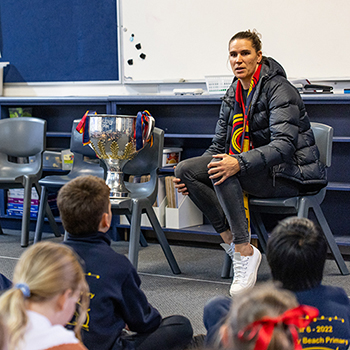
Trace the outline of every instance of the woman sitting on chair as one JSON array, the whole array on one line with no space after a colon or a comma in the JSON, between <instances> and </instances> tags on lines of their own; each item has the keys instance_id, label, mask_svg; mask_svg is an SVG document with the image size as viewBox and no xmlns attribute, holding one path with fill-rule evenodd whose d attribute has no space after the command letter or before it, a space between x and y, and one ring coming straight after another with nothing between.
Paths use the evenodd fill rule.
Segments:
<instances>
[{"instance_id":1,"label":"woman sitting on chair","mask_svg":"<svg viewBox=\"0 0 350 350\"><path fill-rule=\"evenodd\" d=\"M286 73L280 64L273 59L262 55L260 37L255 31L243 31L234 35L229 42L229 59L235 78L224 96L212 144L202 156L184 160L175 169L175 185L180 193L187 194L205 215L226 244L225 249L233 260L234 278L229 294L234 295L254 285L261 258L260 252L250 244L250 232L246 212L248 204L246 194L262 198L271 197L288 197L311 191L318 190L327 184L325 170L319 159L319 154L304 105L298 91L286 78Z\"/></svg>"}]
</instances>

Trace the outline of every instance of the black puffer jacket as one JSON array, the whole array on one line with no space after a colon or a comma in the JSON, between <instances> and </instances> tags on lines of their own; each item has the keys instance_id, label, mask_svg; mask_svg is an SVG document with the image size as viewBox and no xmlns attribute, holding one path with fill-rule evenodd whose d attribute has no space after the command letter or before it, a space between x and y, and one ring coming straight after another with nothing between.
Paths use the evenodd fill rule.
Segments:
<instances>
[{"instance_id":1,"label":"black puffer jacket","mask_svg":"<svg viewBox=\"0 0 350 350\"><path fill-rule=\"evenodd\" d=\"M298 182L302 190L314 190L324 187L327 183L324 165L319 160L319 152L316 145L304 104L297 90L288 81L284 70L274 59L264 57L259 81L253 97L249 118L249 123L251 139L254 149L234 156L238 159L241 168L240 176L257 174L264 169L269 168L272 176L280 176ZM212 144L204 154L228 153L230 144L233 119L233 113L237 78L233 82L224 97Z\"/></svg>"}]
</instances>

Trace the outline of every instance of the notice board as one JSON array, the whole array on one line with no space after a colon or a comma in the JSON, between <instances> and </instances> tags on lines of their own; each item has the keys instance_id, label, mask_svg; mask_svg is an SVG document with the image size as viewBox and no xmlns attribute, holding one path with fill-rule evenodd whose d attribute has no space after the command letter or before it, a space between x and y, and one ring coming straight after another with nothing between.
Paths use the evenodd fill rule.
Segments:
<instances>
[{"instance_id":1,"label":"notice board","mask_svg":"<svg viewBox=\"0 0 350 350\"><path fill-rule=\"evenodd\" d=\"M119 80L118 59L118 37L116 0L14 0L0 0L0 52L2 61L9 61L10 65L4 69L4 82L41 82L98 81Z\"/></svg>"}]
</instances>

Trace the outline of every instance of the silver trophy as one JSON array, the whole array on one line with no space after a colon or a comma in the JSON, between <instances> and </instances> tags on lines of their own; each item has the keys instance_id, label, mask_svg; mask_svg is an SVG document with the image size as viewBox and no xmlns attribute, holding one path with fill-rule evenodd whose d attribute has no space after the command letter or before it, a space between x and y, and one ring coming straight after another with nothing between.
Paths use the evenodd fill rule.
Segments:
<instances>
[{"instance_id":1,"label":"silver trophy","mask_svg":"<svg viewBox=\"0 0 350 350\"><path fill-rule=\"evenodd\" d=\"M139 150L136 150L136 116L121 115L91 114L89 117L89 129L90 145L97 155L105 164L107 168L107 174L106 183L110 188L110 198L123 198L129 196L129 192L126 188L124 182L122 169L125 164L134 157ZM142 145L150 139L154 125L154 118L148 115L148 127L146 133L142 132Z\"/></svg>"}]
</instances>

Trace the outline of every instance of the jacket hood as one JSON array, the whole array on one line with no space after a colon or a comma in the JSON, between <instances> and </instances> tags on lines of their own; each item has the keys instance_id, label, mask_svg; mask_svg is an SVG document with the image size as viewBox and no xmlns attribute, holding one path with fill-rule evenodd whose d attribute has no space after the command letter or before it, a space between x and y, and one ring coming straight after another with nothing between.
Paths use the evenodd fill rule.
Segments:
<instances>
[{"instance_id":1,"label":"jacket hood","mask_svg":"<svg viewBox=\"0 0 350 350\"><path fill-rule=\"evenodd\" d=\"M262 63L262 67L260 75L260 80L266 79L268 80L275 76L279 75L285 78L286 78L286 73L284 69L277 61L270 57L267 57L263 56ZM222 99L231 106L234 107L234 99L236 87L237 85L238 80L235 76L231 85Z\"/></svg>"},{"instance_id":2,"label":"jacket hood","mask_svg":"<svg viewBox=\"0 0 350 350\"><path fill-rule=\"evenodd\" d=\"M267 77L269 78L273 77L277 75L284 76L282 77L287 78L286 73L284 69L277 61L270 57L263 57L262 63L263 65L263 70L261 74L261 77L265 75L269 76ZM265 69L267 69L266 73L265 70Z\"/></svg>"}]
</instances>

